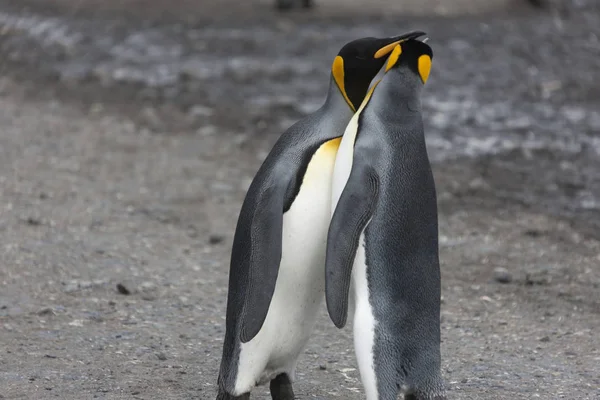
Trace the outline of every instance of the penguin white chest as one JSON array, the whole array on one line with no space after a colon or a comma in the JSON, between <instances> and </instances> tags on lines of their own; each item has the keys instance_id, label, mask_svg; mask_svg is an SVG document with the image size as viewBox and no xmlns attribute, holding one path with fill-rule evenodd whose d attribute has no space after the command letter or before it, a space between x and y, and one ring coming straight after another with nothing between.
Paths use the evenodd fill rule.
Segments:
<instances>
[{"instance_id":1,"label":"penguin white chest","mask_svg":"<svg viewBox=\"0 0 600 400\"><path fill-rule=\"evenodd\" d=\"M358 121L359 115L357 112L351 119L341 140L339 148L336 157L333 174L331 193L331 204L330 209L332 215L344 189L348 181L352 169L353 161L353 156L354 146L358 130Z\"/></svg>"},{"instance_id":2,"label":"penguin white chest","mask_svg":"<svg viewBox=\"0 0 600 400\"><path fill-rule=\"evenodd\" d=\"M335 157L341 139L334 139L325 143L315 152L308 165L299 191L290 208L283 216L282 256L274 292L264 324L257 336L247 343L241 344L241 349L236 387L242 394L244 388L253 386L256 382L265 383L283 371L293 376L298 356L306 345L317 319L319 308L324 298L324 270L327 235L330 218L331 196L331 187Z\"/></svg>"}]
</instances>

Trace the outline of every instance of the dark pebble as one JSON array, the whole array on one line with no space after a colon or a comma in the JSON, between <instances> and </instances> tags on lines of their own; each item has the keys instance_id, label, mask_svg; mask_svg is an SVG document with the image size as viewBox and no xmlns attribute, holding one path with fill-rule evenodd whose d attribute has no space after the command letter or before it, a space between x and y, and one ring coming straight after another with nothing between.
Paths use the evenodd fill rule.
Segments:
<instances>
[{"instance_id":1,"label":"dark pebble","mask_svg":"<svg viewBox=\"0 0 600 400\"><path fill-rule=\"evenodd\" d=\"M507 269L498 267L494 269L494 280L500 283L511 283L513 279L512 275Z\"/></svg>"},{"instance_id":2,"label":"dark pebble","mask_svg":"<svg viewBox=\"0 0 600 400\"><path fill-rule=\"evenodd\" d=\"M540 341L543 342L549 342L550 340L549 336L545 336L541 338Z\"/></svg>"},{"instance_id":3,"label":"dark pebble","mask_svg":"<svg viewBox=\"0 0 600 400\"><path fill-rule=\"evenodd\" d=\"M40 226L42 223L43 222L39 219L34 217L28 217L25 222L29 225L32 226Z\"/></svg>"},{"instance_id":4,"label":"dark pebble","mask_svg":"<svg viewBox=\"0 0 600 400\"><path fill-rule=\"evenodd\" d=\"M118 283L116 286L118 293L125 295L130 295L131 293L129 289L124 285L122 283Z\"/></svg>"},{"instance_id":5,"label":"dark pebble","mask_svg":"<svg viewBox=\"0 0 600 400\"><path fill-rule=\"evenodd\" d=\"M540 237L542 234L542 232L538 230L532 229L531 230L527 230L523 233L527 236L532 237Z\"/></svg>"},{"instance_id":6,"label":"dark pebble","mask_svg":"<svg viewBox=\"0 0 600 400\"><path fill-rule=\"evenodd\" d=\"M161 352L162 353L157 353L156 355L159 360L163 361L167 360L167 356L165 354Z\"/></svg>"},{"instance_id":7,"label":"dark pebble","mask_svg":"<svg viewBox=\"0 0 600 400\"><path fill-rule=\"evenodd\" d=\"M224 236L215 234L209 236L209 243L213 245L218 244L224 241Z\"/></svg>"},{"instance_id":8,"label":"dark pebble","mask_svg":"<svg viewBox=\"0 0 600 400\"><path fill-rule=\"evenodd\" d=\"M44 308L38 312L38 315L41 316L47 315L54 314L53 310L50 308Z\"/></svg>"},{"instance_id":9,"label":"dark pebble","mask_svg":"<svg viewBox=\"0 0 600 400\"><path fill-rule=\"evenodd\" d=\"M327 366L322 364L323 365L319 365L319 369L322 370L327 370Z\"/></svg>"}]
</instances>

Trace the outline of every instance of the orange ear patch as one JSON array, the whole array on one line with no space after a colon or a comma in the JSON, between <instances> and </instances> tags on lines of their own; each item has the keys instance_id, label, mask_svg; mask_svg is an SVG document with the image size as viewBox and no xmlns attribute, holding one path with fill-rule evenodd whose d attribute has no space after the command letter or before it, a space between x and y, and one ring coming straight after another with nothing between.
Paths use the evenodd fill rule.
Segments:
<instances>
[{"instance_id":1,"label":"orange ear patch","mask_svg":"<svg viewBox=\"0 0 600 400\"><path fill-rule=\"evenodd\" d=\"M431 57L427 55L421 55L418 60L418 71L421 78L424 84L426 83L430 74L432 63Z\"/></svg>"},{"instance_id":2,"label":"orange ear patch","mask_svg":"<svg viewBox=\"0 0 600 400\"><path fill-rule=\"evenodd\" d=\"M335 81L344 98L352 110L355 112L356 110L354 106L349 99L347 95L345 90L344 75L344 60L340 55L336 56L332 65L332 73Z\"/></svg>"}]
</instances>

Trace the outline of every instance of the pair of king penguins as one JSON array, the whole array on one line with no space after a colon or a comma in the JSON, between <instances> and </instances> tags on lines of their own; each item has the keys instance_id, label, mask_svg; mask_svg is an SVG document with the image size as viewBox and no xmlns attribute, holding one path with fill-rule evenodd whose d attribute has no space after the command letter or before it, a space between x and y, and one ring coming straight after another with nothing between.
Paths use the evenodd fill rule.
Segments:
<instances>
[{"instance_id":1,"label":"pair of king penguins","mask_svg":"<svg viewBox=\"0 0 600 400\"><path fill-rule=\"evenodd\" d=\"M324 297L331 320L339 329L345 326L349 309L354 319L354 345L367 400L395 400L400 393L410 400L446 400L440 368L440 277L438 255L437 209L434 182L425 146L419 94L429 75L433 50L420 39L424 32L411 32L397 37L359 39L346 44L334 59L327 98L320 109L291 126L278 140L253 179L241 208L232 247L226 317L226 330L219 376L217 400L248 400L253 387L269 383L272 400L294 400L292 384L299 356L308 342ZM384 77L369 89L371 82L385 65Z\"/></svg>"}]
</instances>

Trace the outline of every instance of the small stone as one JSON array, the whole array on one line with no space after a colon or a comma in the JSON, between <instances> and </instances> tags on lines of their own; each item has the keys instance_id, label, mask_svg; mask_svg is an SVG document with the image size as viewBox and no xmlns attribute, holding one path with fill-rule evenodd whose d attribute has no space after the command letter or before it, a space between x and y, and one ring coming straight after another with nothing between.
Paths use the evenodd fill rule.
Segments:
<instances>
[{"instance_id":1,"label":"small stone","mask_svg":"<svg viewBox=\"0 0 600 400\"><path fill-rule=\"evenodd\" d=\"M63 289L64 292L67 293L71 293L79 290L80 288L79 283L76 281L73 281L66 283Z\"/></svg>"},{"instance_id":2,"label":"small stone","mask_svg":"<svg viewBox=\"0 0 600 400\"><path fill-rule=\"evenodd\" d=\"M155 283L148 281L141 283L140 287L140 290L144 292L153 291L157 289L157 285Z\"/></svg>"},{"instance_id":3,"label":"small stone","mask_svg":"<svg viewBox=\"0 0 600 400\"><path fill-rule=\"evenodd\" d=\"M188 113L191 117L196 118L205 118L214 115L214 109L213 109L209 107L199 105L195 105L189 109Z\"/></svg>"},{"instance_id":4,"label":"small stone","mask_svg":"<svg viewBox=\"0 0 600 400\"><path fill-rule=\"evenodd\" d=\"M500 283L511 283L513 279L512 275L508 270L504 268L499 267L494 269L494 280Z\"/></svg>"},{"instance_id":5,"label":"small stone","mask_svg":"<svg viewBox=\"0 0 600 400\"><path fill-rule=\"evenodd\" d=\"M207 125L197 129L197 134L201 136L210 136L216 134L218 131L217 127L212 125Z\"/></svg>"},{"instance_id":6,"label":"small stone","mask_svg":"<svg viewBox=\"0 0 600 400\"><path fill-rule=\"evenodd\" d=\"M116 286L118 293L125 295L130 295L131 293L131 292L124 284L120 283L119 282Z\"/></svg>"},{"instance_id":7,"label":"small stone","mask_svg":"<svg viewBox=\"0 0 600 400\"><path fill-rule=\"evenodd\" d=\"M545 336L539 339L542 342L549 342L550 340L549 336Z\"/></svg>"},{"instance_id":8,"label":"small stone","mask_svg":"<svg viewBox=\"0 0 600 400\"><path fill-rule=\"evenodd\" d=\"M42 220L38 218L34 217L27 217L25 221L28 225L33 226L38 226L42 225Z\"/></svg>"},{"instance_id":9,"label":"small stone","mask_svg":"<svg viewBox=\"0 0 600 400\"><path fill-rule=\"evenodd\" d=\"M524 233L526 236L533 237L538 237L542 236L542 232L538 230L534 229L531 229L524 231Z\"/></svg>"},{"instance_id":10,"label":"small stone","mask_svg":"<svg viewBox=\"0 0 600 400\"><path fill-rule=\"evenodd\" d=\"M327 366L323 364L321 364L320 366L319 364L319 369L322 370L327 370Z\"/></svg>"},{"instance_id":11,"label":"small stone","mask_svg":"<svg viewBox=\"0 0 600 400\"><path fill-rule=\"evenodd\" d=\"M167 356L162 352L156 354L157 358L161 361L163 361L167 360Z\"/></svg>"},{"instance_id":12,"label":"small stone","mask_svg":"<svg viewBox=\"0 0 600 400\"><path fill-rule=\"evenodd\" d=\"M221 235L216 234L212 234L209 238L209 243L212 245L218 244L224 241L225 238Z\"/></svg>"},{"instance_id":13,"label":"small stone","mask_svg":"<svg viewBox=\"0 0 600 400\"><path fill-rule=\"evenodd\" d=\"M47 307L48 308L44 308L37 312L39 313L36 313L40 316L49 315L53 315L55 314L53 310L51 308Z\"/></svg>"}]
</instances>

